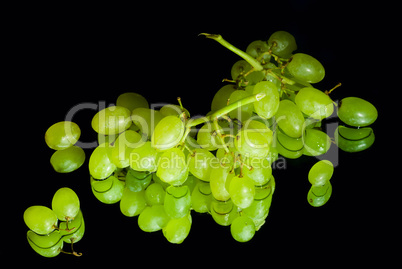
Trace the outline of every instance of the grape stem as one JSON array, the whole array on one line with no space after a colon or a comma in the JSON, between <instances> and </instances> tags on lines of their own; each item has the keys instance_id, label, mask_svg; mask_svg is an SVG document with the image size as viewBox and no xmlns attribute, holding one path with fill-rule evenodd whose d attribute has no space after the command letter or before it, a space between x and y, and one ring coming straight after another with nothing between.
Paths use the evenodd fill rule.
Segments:
<instances>
[{"instance_id":1,"label":"grape stem","mask_svg":"<svg viewBox=\"0 0 402 269\"><path fill-rule=\"evenodd\" d=\"M199 35L203 35L210 39L212 39L216 41L225 47L241 57L245 60L251 65L253 66L256 71L261 71L263 70L263 66L255 59L245 52L239 49L223 39L221 35L217 34L200 33Z\"/></svg>"}]
</instances>

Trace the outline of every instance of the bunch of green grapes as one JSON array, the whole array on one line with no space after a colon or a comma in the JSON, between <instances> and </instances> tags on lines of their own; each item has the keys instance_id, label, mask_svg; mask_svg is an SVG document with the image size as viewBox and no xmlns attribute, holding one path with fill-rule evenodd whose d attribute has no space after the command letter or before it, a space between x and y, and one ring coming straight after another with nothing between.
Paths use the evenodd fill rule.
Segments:
<instances>
[{"instance_id":1,"label":"bunch of green grapes","mask_svg":"<svg viewBox=\"0 0 402 269\"><path fill-rule=\"evenodd\" d=\"M101 110L92 118L91 126L98 135L98 145L91 154L88 165L92 192L99 201L106 204L119 203L122 214L128 217L136 217L140 229L146 232L160 231L170 243L181 244L190 233L192 222L191 211L209 214L216 223L223 226L228 226L235 241L244 242L250 241L266 221L275 189L275 180L272 174L272 168L279 155L292 160L303 156L321 156L328 152L334 140L343 151L356 152L369 148L374 142L374 132L369 126L377 119L377 111L373 105L362 99L354 97L345 98L337 105L329 96L332 91L322 91L313 85L325 78L325 68L315 57L302 53L294 53L297 48L295 38L288 32L276 31L266 41L260 40L254 41L243 51L230 44L219 35L203 34L208 38L215 40L241 57L230 70L231 78L224 80L230 83L219 89L213 97L209 113L204 117L191 118L188 110L184 108L178 97L178 104L169 104L157 109L150 108L148 101L138 93L129 92L119 95L115 105ZM308 178L312 185L307 198L309 204L315 207L322 206L329 200L332 192L331 178L334 170L333 164L326 160L317 163L311 168ZM321 127L324 120L334 115L334 110L346 126L340 125L332 139ZM70 137L71 131L67 139L58 138L47 144L73 145L79 136Z\"/></svg>"},{"instance_id":2,"label":"bunch of green grapes","mask_svg":"<svg viewBox=\"0 0 402 269\"><path fill-rule=\"evenodd\" d=\"M54 257L62 252L78 256L83 255L74 251L73 244L81 240L85 231L85 226L83 216L80 207L80 202L76 193L71 188L63 187L58 190L54 195L52 201L52 209L45 206L35 205L26 209L23 216L24 221L30 230L27 233L27 239L29 244L35 252L45 257ZM63 251L63 243L70 243L72 252L67 252Z\"/></svg>"}]
</instances>

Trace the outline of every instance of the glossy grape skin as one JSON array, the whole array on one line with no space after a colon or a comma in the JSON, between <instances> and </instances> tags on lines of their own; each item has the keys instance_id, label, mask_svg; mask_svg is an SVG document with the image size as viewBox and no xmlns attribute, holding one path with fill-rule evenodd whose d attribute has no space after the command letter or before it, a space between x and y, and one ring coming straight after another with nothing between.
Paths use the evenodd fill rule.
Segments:
<instances>
[{"instance_id":1,"label":"glossy grape skin","mask_svg":"<svg viewBox=\"0 0 402 269\"><path fill-rule=\"evenodd\" d=\"M52 209L56 214L59 220L63 221L67 220L72 219L79 213L80 209L80 203L79 199L77 195L72 189L65 187L63 187L56 191L56 192L53 197L52 202Z\"/></svg>"},{"instance_id":2,"label":"glossy grape skin","mask_svg":"<svg viewBox=\"0 0 402 269\"><path fill-rule=\"evenodd\" d=\"M308 202L311 206L315 207L319 207L324 205L327 203L331 196L332 192L332 186L330 181L328 181L325 185L321 186L312 186L309 191L307 197Z\"/></svg>"},{"instance_id":3,"label":"glossy grape skin","mask_svg":"<svg viewBox=\"0 0 402 269\"><path fill-rule=\"evenodd\" d=\"M342 150L346 152L359 152L367 149L371 147L375 140L375 136L372 128L367 127L358 129L351 128L340 126L336 130L334 135L335 137L335 141L338 147Z\"/></svg>"},{"instance_id":4,"label":"glossy grape skin","mask_svg":"<svg viewBox=\"0 0 402 269\"><path fill-rule=\"evenodd\" d=\"M211 107L211 111L215 111L224 107L227 105L230 95L236 90L235 86L231 84L227 85L226 85L219 89L215 94L212 100Z\"/></svg>"},{"instance_id":5,"label":"glossy grape skin","mask_svg":"<svg viewBox=\"0 0 402 269\"><path fill-rule=\"evenodd\" d=\"M301 137L302 135L304 120L303 114L297 105L293 102L289 100L282 100L279 105L278 111L275 115L276 120L279 126L284 133L291 137L296 138Z\"/></svg>"},{"instance_id":6,"label":"glossy grape skin","mask_svg":"<svg viewBox=\"0 0 402 269\"><path fill-rule=\"evenodd\" d=\"M269 151L269 143L267 137L260 133L248 129L246 130L241 130L236 136L234 143L236 148L240 153L246 157L264 158L268 155Z\"/></svg>"},{"instance_id":7,"label":"glossy grape skin","mask_svg":"<svg viewBox=\"0 0 402 269\"><path fill-rule=\"evenodd\" d=\"M322 186L326 184L331 178L333 174L334 170L333 164L330 161L326 160L321 160L314 164L311 168L308 175L308 179L310 183L314 186Z\"/></svg>"},{"instance_id":8,"label":"glossy grape skin","mask_svg":"<svg viewBox=\"0 0 402 269\"><path fill-rule=\"evenodd\" d=\"M376 120L378 116L378 112L376 108L369 102L363 99L356 97L346 97L341 100L339 104L338 111L338 117L345 123L351 126L358 127L364 127L373 124Z\"/></svg>"},{"instance_id":9,"label":"glossy grape skin","mask_svg":"<svg viewBox=\"0 0 402 269\"><path fill-rule=\"evenodd\" d=\"M170 218L175 219L182 218L188 214L191 206L191 196L189 187L184 185L185 186L174 187L176 186L170 186L166 189L166 193L164 201L164 205L165 211Z\"/></svg>"},{"instance_id":10,"label":"glossy grape skin","mask_svg":"<svg viewBox=\"0 0 402 269\"><path fill-rule=\"evenodd\" d=\"M246 242L251 240L255 234L255 225L253 221L250 217L244 215L235 219L232 223L230 228L232 236L236 241L241 242Z\"/></svg>"},{"instance_id":11,"label":"glossy grape skin","mask_svg":"<svg viewBox=\"0 0 402 269\"><path fill-rule=\"evenodd\" d=\"M58 122L49 127L45 134L45 141L48 146L52 149L57 150L61 150L66 149L70 147L76 143L80 137L81 131L79 127L76 123L68 121L61 121L63 122Z\"/></svg>"},{"instance_id":12,"label":"glossy grape skin","mask_svg":"<svg viewBox=\"0 0 402 269\"><path fill-rule=\"evenodd\" d=\"M328 95L321 91L312 87L305 87L300 90L297 94L295 98L295 102L302 112L311 117L315 119L321 120L328 117L332 115L334 108L332 101Z\"/></svg>"},{"instance_id":13,"label":"glossy grape skin","mask_svg":"<svg viewBox=\"0 0 402 269\"><path fill-rule=\"evenodd\" d=\"M318 60L311 56L303 53L298 53L293 55L290 62L286 67L287 71L295 78L305 82L311 83L315 83L319 82L324 79L325 74L325 70L321 63Z\"/></svg>"},{"instance_id":14,"label":"glossy grape skin","mask_svg":"<svg viewBox=\"0 0 402 269\"><path fill-rule=\"evenodd\" d=\"M250 206L254 199L255 191L254 183L250 178L243 176L245 177L234 176L236 177L233 177L230 183L229 191L232 200L235 205L241 208L246 208Z\"/></svg>"},{"instance_id":15,"label":"glossy grape skin","mask_svg":"<svg viewBox=\"0 0 402 269\"><path fill-rule=\"evenodd\" d=\"M188 168L186 164L186 159L184 153L180 149L176 148L172 148L164 152L160 157L159 165L156 174L163 182L168 183L174 185L179 185L185 182L187 178L188 174Z\"/></svg>"},{"instance_id":16,"label":"glossy grape skin","mask_svg":"<svg viewBox=\"0 0 402 269\"><path fill-rule=\"evenodd\" d=\"M133 149L130 154L130 167L135 170L140 171L144 171L155 172L157 169L157 160L160 155L160 153L154 148L152 146L150 141L148 141L139 147Z\"/></svg>"},{"instance_id":17,"label":"glossy grape skin","mask_svg":"<svg viewBox=\"0 0 402 269\"><path fill-rule=\"evenodd\" d=\"M43 235L48 234L53 231L56 226L58 221L56 213L49 208L44 206L31 206L25 210L23 217L25 222L29 229L35 232L35 233Z\"/></svg>"},{"instance_id":18,"label":"glossy grape skin","mask_svg":"<svg viewBox=\"0 0 402 269\"><path fill-rule=\"evenodd\" d=\"M63 248L64 242L61 235L58 231L53 231L52 233L45 235L40 235L30 230L27 233L27 239L29 244L35 252L36 252L42 256L45 257L49 258L54 257L60 254L60 250Z\"/></svg>"},{"instance_id":19,"label":"glossy grape skin","mask_svg":"<svg viewBox=\"0 0 402 269\"><path fill-rule=\"evenodd\" d=\"M91 181L92 191L94 195L97 199L103 203L108 204L112 204L116 203L120 201L123 195L124 187L124 183L116 178L115 176L111 176L106 179L102 180L95 180L95 179L91 177Z\"/></svg>"},{"instance_id":20,"label":"glossy grape skin","mask_svg":"<svg viewBox=\"0 0 402 269\"><path fill-rule=\"evenodd\" d=\"M237 210L237 206L235 206L231 199L230 199L226 201L219 201L215 199L213 199L211 203L211 214L213 218L216 223L222 226L229 226L238 215Z\"/></svg>"},{"instance_id":21,"label":"glossy grape skin","mask_svg":"<svg viewBox=\"0 0 402 269\"><path fill-rule=\"evenodd\" d=\"M176 244L180 244L186 239L190 232L192 221L191 214L189 214L181 218L175 219L170 219L166 226L163 227L162 230L164 236L168 241L168 242Z\"/></svg>"},{"instance_id":22,"label":"glossy grape skin","mask_svg":"<svg viewBox=\"0 0 402 269\"><path fill-rule=\"evenodd\" d=\"M271 48L273 53L278 56L284 58L288 58L291 56L292 52L296 50L297 49L297 45L295 39L293 35L285 31L275 31L270 37L267 42L268 43L268 47Z\"/></svg>"},{"instance_id":23,"label":"glossy grape skin","mask_svg":"<svg viewBox=\"0 0 402 269\"><path fill-rule=\"evenodd\" d=\"M92 127L97 133L107 135L111 135L120 133L124 131L130 127L132 123L131 118L131 113L127 108L119 106L110 106L96 113L91 122Z\"/></svg>"},{"instance_id":24,"label":"glossy grape skin","mask_svg":"<svg viewBox=\"0 0 402 269\"><path fill-rule=\"evenodd\" d=\"M175 147L180 141L185 131L184 124L180 118L176 116L167 116L162 119L159 122L156 126L152 135L151 143L153 147L160 151L163 151Z\"/></svg>"},{"instance_id":25,"label":"glossy grape skin","mask_svg":"<svg viewBox=\"0 0 402 269\"><path fill-rule=\"evenodd\" d=\"M188 158L188 162L189 170L195 177L204 181L209 181L210 179L211 168L214 164L218 165L218 161L214 155L209 151L205 149L199 148L201 149L195 149Z\"/></svg>"},{"instance_id":26,"label":"glossy grape skin","mask_svg":"<svg viewBox=\"0 0 402 269\"><path fill-rule=\"evenodd\" d=\"M81 213L81 209L74 219L68 222L68 229L71 229L66 231L67 227L67 222L65 221L60 222L59 226L60 230L60 234L64 237L62 238L65 243L75 243L81 240L85 232L85 224L82 212Z\"/></svg>"},{"instance_id":27,"label":"glossy grape skin","mask_svg":"<svg viewBox=\"0 0 402 269\"><path fill-rule=\"evenodd\" d=\"M54 152L50 159L50 162L55 171L59 173L69 173L76 170L80 167L81 167L85 160L85 153L83 149L77 146L72 146L68 148L63 150L58 150Z\"/></svg>"},{"instance_id":28,"label":"glossy grape skin","mask_svg":"<svg viewBox=\"0 0 402 269\"><path fill-rule=\"evenodd\" d=\"M123 215L130 217L137 216L144 210L147 205L147 203L145 197L145 192L144 190L136 192L132 191L128 188L126 187L123 192L122 199L121 197L120 204L120 209Z\"/></svg>"},{"instance_id":29,"label":"glossy grape skin","mask_svg":"<svg viewBox=\"0 0 402 269\"><path fill-rule=\"evenodd\" d=\"M304 145L303 154L309 156L316 156L324 154L330 149L332 142L331 143L331 138L325 133L319 130L315 129L307 129L305 130L304 141Z\"/></svg>"},{"instance_id":30,"label":"glossy grape skin","mask_svg":"<svg viewBox=\"0 0 402 269\"><path fill-rule=\"evenodd\" d=\"M254 109L257 114L264 119L268 119L275 115L279 107L279 94L277 86L273 82L267 81L262 81L255 85L253 90L253 94L259 94L263 93L263 94L267 95L259 101L254 103Z\"/></svg>"},{"instance_id":31,"label":"glossy grape skin","mask_svg":"<svg viewBox=\"0 0 402 269\"><path fill-rule=\"evenodd\" d=\"M120 94L117 99L116 101L116 105L119 106L127 108L130 112L136 108L141 108L139 107L145 108L149 108L149 105L147 100L141 95L137 93L131 92L125 92L127 93Z\"/></svg>"},{"instance_id":32,"label":"glossy grape skin","mask_svg":"<svg viewBox=\"0 0 402 269\"><path fill-rule=\"evenodd\" d=\"M89 165L89 171L92 177L96 179L104 179L108 177L116 170L116 165L109 160L109 155L111 158L111 153L112 149L107 142L103 144L99 145L92 153L90 157L88 167Z\"/></svg>"},{"instance_id":33,"label":"glossy grape skin","mask_svg":"<svg viewBox=\"0 0 402 269\"><path fill-rule=\"evenodd\" d=\"M142 211L138 218L138 225L141 230L147 232L153 232L161 230L161 229L167 225L170 219L168 215L166 213L164 207L164 205L152 205L154 206L147 207Z\"/></svg>"}]
</instances>

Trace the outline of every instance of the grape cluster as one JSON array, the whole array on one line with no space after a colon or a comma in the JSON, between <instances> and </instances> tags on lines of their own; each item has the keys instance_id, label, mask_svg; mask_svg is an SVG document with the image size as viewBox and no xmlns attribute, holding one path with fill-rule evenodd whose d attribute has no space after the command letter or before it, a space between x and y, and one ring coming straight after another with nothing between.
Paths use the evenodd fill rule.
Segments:
<instances>
[{"instance_id":1,"label":"grape cluster","mask_svg":"<svg viewBox=\"0 0 402 269\"><path fill-rule=\"evenodd\" d=\"M32 206L26 209L23 216L25 222L30 230L27 233L27 239L31 248L44 257L55 257L61 252L75 255L76 256L81 256L82 254L74 251L73 247L73 243L80 241L84 234L85 230L85 226L83 216L80 207L80 202L78 197L72 189L65 187L58 190L54 195L52 201L52 209L45 206ZM66 252L62 249L65 242L71 244L71 252Z\"/></svg>"},{"instance_id":2,"label":"grape cluster","mask_svg":"<svg viewBox=\"0 0 402 269\"><path fill-rule=\"evenodd\" d=\"M88 164L92 191L97 199L106 204L120 203L121 213L128 217L138 216L138 227L145 232L161 231L169 242L179 244L183 242L190 232L192 222L191 211L210 214L217 224L230 227L230 231L235 241L248 242L262 226L267 218L275 189L275 180L271 169L279 155L293 160L302 156L321 156L329 151L332 144L336 143L343 151L356 152L369 148L374 142L373 128L367 127L376 121L378 114L376 108L370 103L358 97L346 97L337 104L330 98L330 94L338 85L331 90L323 92L312 85L323 80L325 73L323 65L312 56L302 53L294 53L297 47L294 37L286 31L277 31L271 35L267 41L253 41L244 52L230 44L219 35L201 34L216 41L242 58L233 65L228 83L217 91L212 100L210 113L203 117L192 117L178 97L178 105L170 104L156 108L149 105L148 101L138 93L126 92L117 97L116 104L103 109L94 115L91 124L93 129L98 135L98 145L91 154ZM61 152L50 161L57 172L70 172L82 165L85 157L74 143L79 139L80 129L72 122L61 122L50 127L45 136L47 145ZM332 191L330 180L334 171L334 165L328 160L317 161L309 172L308 179L312 186L307 195L307 202L314 207L323 206L330 198ZM322 121L333 115L335 111L344 124L337 128L332 139L321 127ZM65 150L77 148L68 155Z\"/></svg>"}]
</instances>

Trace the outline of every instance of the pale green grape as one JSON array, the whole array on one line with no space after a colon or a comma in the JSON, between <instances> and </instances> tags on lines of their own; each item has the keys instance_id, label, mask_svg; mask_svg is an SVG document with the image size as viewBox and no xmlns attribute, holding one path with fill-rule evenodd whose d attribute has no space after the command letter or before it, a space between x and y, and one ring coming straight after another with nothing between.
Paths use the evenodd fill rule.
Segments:
<instances>
[{"instance_id":1,"label":"pale green grape","mask_svg":"<svg viewBox=\"0 0 402 269\"><path fill-rule=\"evenodd\" d=\"M269 143L267 137L260 133L248 129L246 130L242 130L237 134L235 139L234 144L236 148L240 154L244 155L244 157L254 158L264 158L268 156L269 150Z\"/></svg>"},{"instance_id":2,"label":"pale green grape","mask_svg":"<svg viewBox=\"0 0 402 269\"><path fill-rule=\"evenodd\" d=\"M85 232L85 224L83 216L81 210L79 212L73 220L66 222L64 221L59 223L60 233L63 237L63 241L66 243L76 243L81 240Z\"/></svg>"},{"instance_id":3,"label":"pale green grape","mask_svg":"<svg viewBox=\"0 0 402 269\"><path fill-rule=\"evenodd\" d=\"M275 135L276 140L275 147L278 153L287 158L294 159L296 159L302 156L304 147L303 140L302 138L292 138L284 134L278 130Z\"/></svg>"},{"instance_id":4,"label":"pale green grape","mask_svg":"<svg viewBox=\"0 0 402 269\"><path fill-rule=\"evenodd\" d=\"M190 119L190 114L188 110L185 108L180 107L179 105L175 105L169 104L170 105L165 105L159 110L161 114L165 117L170 116L179 116L183 114L183 111L188 119L189 117Z\"/></svg>"},{"instance_id":5,"label":"pale green grape","mask_svg":"<svg viewBox=\"0 0 402 269\"><path fill-rule=\"evenodd\" d=\"M123 195L124 185L125 184L114 176L111 176L103 180L95 180L95 179L91 177L91 181L92 191L94 195L97 199L103 203L108 204L112 204L116 203L120 201Z\"/></svg>"},{"instance_id":6,"label":"pale green grape","mask_svg":"<svg viewBox=\"0 0 402 269\"><path fill-rule=\"evenodd\" d=\"M228 191L225 186L226 186L226 181L229 174L230 168L231 167L227 167L220 165L217 166L212 168L210 175L210 186L212 194L215 199L219 201L225 201L229 199L230 195Z\"/></svg>"},{"instance_id":7,"label":"pale green grape","mask_svg":"<svg viewBox=\"0 0 402 269\"><path fill-rule=\"evenodd\" d=\"M76 143L80 137L81 131L79 127L76 123L68 121L63 121L54 124L48 128L45 134L45 141L48 146L52 149L57 150L61 150L66 149L70 147Z\"/></svg>"},{"instance_id":8,"label":"pale green grape","mask_svg":"<svg viewBox=\"0 0 402 269\"><path fill-rule=\"evenodd\" d=\"M375 136L372 128L367 127L367 128L356 129L344 127L345 126L339 126L335 132L335 141L338 147L342 150L346 152L359 152L367 149L371 147L375 140Z\"/></svg>"},{"instance_id":9,"label":"pale green grape","mask_svg":"<svg viewBox=\"0 0 402 269\"><path fill-rule=\"evenodd\" d=\"M62 221L73 219L79 213L80 209L80 202L78 197L76 193L72 189L64 187L56 191L53 197L52 202L52 209L57 216L58 219Z\"/></svg>"},{"instance_id":10,"label":"pale green grape","mask_svg":"<svg viewBox=\"0 0 402 269\"><path fill-rule=\"evenodd\" d=\"M54 230L57 225L58 220L56 214L50 208L43 206L31 206L25 210L23 217L24 221L28 228L36 233L41 235L48 234Z\"/></svg>"},{"instance_id":11,"label":"pale green grape","mask_svg":"<svg viewBox=\"0 0 402 269\"><path fill-rule=\"evenodd\" d=\"M254 105L252 103L245 105L241 106L237 109L233 110L229 112L229 116L233 119L239 119L240 121L244 121L249 119L252 115L254 109ZM229 100L229 104L231 104L236 102L251 95L247 92L243 90L236 90L230 95Z\"/></svg>"},{"instance_id":12,"label":"pale green grape","mask_svg":"<svg viewBox=\"0 0 402 269\"><path fill-rule=\"evenodd\" d=\"M222 226L227 226L231 225L233 221L238 215L237 211L237 207L233 204L232 200L230 199L226 201L218 201L214 199L213 199L211 203L211 214L213 218L216 223Z\"/></svg>"},{"instance_id":13,"label":"pale green grape","mask_svg":"<svg viewBox=\"0 0 402 269\"><path fill-rule=\"evenodd\" d=\"M163 234L167 240L171 243L178 244L180 244L186 239L190 232L192 221L191 214L190 214L178 219L170 219L166 226L162 228Z\"/></svg>"},{"instance_id":14,"label":"pale green grape","mask_svg":"<svg viewBox=\"0 0 402 269\"><path fill-rule=\"evenodd\" d=\"M151 141L152 146L158 150L163 151L174 147L178 145L182 138L184 134L185 128L184 124L181 119L176 116L167 116L159 121L154 130Z\"/></svg>"},{"instance_id":15,"label":"pale green grape","mask_svg":"<svg viewBox=\"0 0 402 269\"><path fill-rule=\"evenodd\" d=\"M232 67L231 71L231 75L233 80L240 80L242 86L250 85L254 85L259 82L263 80L265 76L263 72L261 71L257 71L249 72L252 68L252 67L247 61L243 60L238 60Z\"/></svg>"},{"instance_id":16,"label":"pale green grape","mask_svg":"<svg viewBox=\"0 0 402 269\"><path fill-rule=\"evenodd\" d=\"M163 116L159 111L153 109L143 108L137 108L133 110L131 114L131 118L133 122L140 130L144 138L150 139L157 124L162 120Z\"/></svg>"},{"instance_id":17,"label":"pale green grape","mask_svg":"<svg viewBox=\"0 0 402 269\"><path fill-rule=\"evenodd\" d=\"M89 171L92 177L96 179L104 179L110 176L116 169L116 165L108 158L111 157L112 148L106 143L99 145L92 153L89 160Z\"/></svg>"},{"instance_id":18,"label":"pale green grape","mask_svg":"<svg viewBox=\"0 0 402 269\"><path fill-rule=\"evenodd\" d=\"M231 94L236 90L235 85L229 84L230 85L226 85L219 89L215 94L211 104L211 111L215 111L227 106L228 101Z\"/></svg>"},{"instance_id":19,"label":"pale green grape","mask_svg":"<svg viewBox=\"0 0 402 269\"><path fill-rule=\"evenodd\" d=\"M150 141L148 141L139 147L133 149L130 154L130 167L135 170L139 171L143 171L154 172L157 170L158 159L160 155L155 148L153 148Z\"/></svg>"},{"instance_id":20,"label":"pale green grape","mask_svg":"<svg viewBox=\"0 0 402 269\"><path fill-rule=\"evenodd\" d=\"M131 169L128 169L125 179L126 187L130 189L130 190L134 192L138 192L144 190L148 187L151 182L152 178L152 174L147 172L142 172Z\"/></svg>"},{"instance_id":21,"label":"pale green grape","mask_svg":"<svg viewBox=\"0 0 402 269\"><path fill-rule=\"evenodd\" d=\"M111 146L112 150L111 152L111 156L110 160L119 168L125 168L129 166L130 162L130 155L132 150L140 146L144 143L140 134L132 130L126 130L120 134Z\"/></svg>"},{"instance_id":22,"label":"pale green grape","mask_svg":"<svg viewBox=\"0 0 402 269\"><path fill-rule=\"evenodd\" d=\"M321 186L312 186L309 191L307 197L308 202L311 206L318 207L322 206L328 202L332 193L332 186L329 180L325 185Z\"/></svg>"},{"instance_id":23,"label":"pale green grape","mask_svg":"<svg viewBox=\"0 0 402 269\"><path fill-rule=\"evenodd\" d=\"M118 96L117 100L116 101L116 105L119 106L127 108L130 112L136 108L149 108L149 105L146 99L141 95L137 93L131 92L127 92Z\"/></svg>"},{"instance_id":24,"label":"pale green grape","mask_svg":"<svg viewBox=\"0 0 402 269\"><path fill-rule=\"evenodd\" d=\"M275 180L272 175L269 182L264 185L255 187L256 191L255 192L254 200L248 208L244 208L242 212L254 220L255 222L263 218L268 214L271 204L273 195L275 188Z\"/></svg>"},{"instance_id":25,"label":"pale green grape","mask_svg":"<svg viewBox=\"0 0 402 269\"><path fill-rule=\"evenodd\" d=\"M342 99L339 104L338 109L338 117L345 123L351 126L360 127L364 127L374 123L378 116L378 112L376 108L369 102L363 99L356 97L348 97Z\"/></svg>"},{"instance_id":26,"label":"pale green grape","mask_svg":"<svg viewBox=\"0 0 402 269\"><path fill-rule=\"evenodd\" d=\"M305 121L302 113L298 106L293 102L289 100L282 100L279 105L278 111L275 115L275 120L276 118L277 123L283 132L287 135L294 138L298 138L302 136L303 127Z\"/></svg>"},{"instance_id":27,"label":"pale green grape","mask_svg":"<svg viewBox=\"0 0 402 269\"><path fill-rule=\"evenodd\" d=\"M126 217L131 217L139 215L145 208L147 205L145 197L145 191L143 190L136 192L132 191L128 188L126 187L123 192L122 199L121 197L120 204L120 209L123 215L128 216Z\"/></svg>"},{"instance_id":28,"label":"pale green grape","mask_svg":"<svg viewBox=\"0 0 402 269\"><path fill-rule=\"evenodd\" d=\"M174 186L170 186L166 189L166 193L165 197L164 204L165 211L169 217L174 219L181 218L185 216L189 213L191 205L191 197L189 187L184 185L178 187Z\"/></svg>"},{"instance_id":29,"label":"pale green grape","mask_svg":"<svg viewBox=\"0 0 402 269\"><path fill-rule=\"evenodd\" d=\"M147 207L142 211L138 218L138 225L141 230L147 232L153 232L161 230L161 229L167 225L170 219L168 215L166 213L163 205L152 205L154 206Z\"/></svg>"},{"instance_id":30,"label":"pale green grape","mask_svg":"<svg viewBox=\"0 0 402 269\"><path fill-rule=\"evenodd\" d=\"M211 167L214 166L219 165L219 162L217 158L209 151L205 149L201 148L199 149L195 149L189 156L188 161L189 171L196 177L201 180L205 181L209 181L210 179Z\"/></svg>"},{"instance_id":31,"label":"pale green grape","mask_svg":"<svg viewBox=\"0 0 402 269\"><path fill-rule=\"evenodd\" d=\"M251 42L246 49L246 53L256 59L260 57L263 65L270 62L271 56L268 52L269 48L268 44L265 42L260 40L256 40L256 41Z\"/></svg>"},{"instance_id":32,"label":"pale green grape","mask_svg":"<svg viewBox=\"0 0 402 269\"><path fill-rule=\"evenodd\" d=\"M231 196L231 199L235 205L241 208L246 208L250 206L254 199L255 192L254 181L249 178L245 176L241 177L240 176L236 176L234 177L233 177L230 183L229 192Z\"/></svg>"},{"instance_id":33,"label":"pale green grape","mask_svg":"<svg viewBox=\"0 0 402 269\"><path fill-rule=\"evenodd\" d=\"M33 250L39 254L44 257L48 257L48 258L57 256L62 248L64 243L59 232L55 231L49 234L45 235L40 235L30 230L27 233L27 239L29 243Z\"/></svg>"},{"instance_id":34,"label":"pale green grape","mask_svg":"<svg viewBox=\"0 0 402 269\"><path fill-rule=\"evenodd\" d=\"M232 236L236 241L241 242L246 242L252 239L255 234L255 226L254 222L251 218L246 215L244 215L235 219L232 223L230 228Z\"/></svg>"},{"instance_id":35,"label":"pale green grape","mask_svg":"<svg viewBox=\"0 0 402 269\"><path fill-rule=\"evenodd\" d=\"M246 177L250 178L254 183L254 185L259 186L268 183L272 175L272 168L270 162L265 158L263 159L253 158L245 161L249 166L251 168L243 167L243 175Z\"/></svg>"},{"instance_id":36,"label":"pale green grape","mask_svg":"<svg viewBox=\"0 0 402 269\"><path fill-rule=\"evenodd\" d=\"M153 205L157 205L157 204L161 205L164 203L165 195L166 193L161 184L155 182L148 186L145 191L145 199L147 204L151 206Z\"/></svg>"},{"instance_id":37,"label":"pale green grape","mask_svg":"<svg viewBox=\"0 0 402 269\"><path fill-rule=\"evenodd\" d=\"M265 119L268 119L275 115L279 107L279 92L277 86L273 83L269 81L261 81L255 85L253 90L253 94L265 94L266 96L259 101L253 103L255 112L261 117Z\"/></svg>"},{"instance_id":38,"label":"pale green grape","mask_svg":"<svg viewBox=\"0 0 402 269\"><path fill-rule=\"evenodd\" d=\"M98 133L106 135L111 135L120 133L124 131L130 127L132 123L131 118L131 113L127 108L119 106L110 106L96 113L92 120L91 124L93 129Z\"/></svg>"},{"instance_id":39,"label":"pale green grape","mask_svg":"<svg viewBox=\"0 0 402 269\"><path fill-rule=\"evenodd\" d=\"M211 122L206 122L200 129L197 134L197 142L201 147L210 151L212 151L217 149L222 146L221 140L220 140L216 131ZM223 133L223 129L219 126L221 133Z\"/></svg>"},{"instance_id":40,"label":"pale green grape","mask_svg":"<svg viewBox=\"0 0 402 269\"><path fill-rule=\"evenodd\" d=\"M315 83L319 82L324 79L325 74L325 70L321 63L318 60L311 56L303 53L298 53L293 55L290 62L286 66L287 71L294 77L299 80L310 83Z\"/></svg>"},{"instance_id":41,"label":"pale green grape","mask_svg":"<svg viewBox=\"0 0 402 269\"><path fill-rule=\"evenodd\" d=\"M210 211L211 200L212 200L210 183L201 181L197 181L199 182L196 184L194 189L191 194L191 200L192 208L195 212L202 213L206 213Z\"/></svg>"},{"instance_id":42,"label":"pale green grape","mask_svg":"<svg viewBox=\"0 0 402 269\"><path fill-rule=\"evenodd\" d=\"M184 153L178 148L173 148L166 151L160 156L158 169L157 170L157 175L163 182L168 183L172 185L179 185L183 184L186 180L188 176L188 169Z\"/></svg>"},{"instance_id":43,"label":"pale green grape","mask_svg":"<svg viewBox=\"0 0 402 269\"><path fill-rule=\"evenodd\" d=\"M54 152L50 159L50 162L55 171L59 173L69 173L76 170L80 167L81 167L85 160L85 153L83 149L77 146L72 146L68 148L63 150L58 150Z\"/></svg>"},{"instance_id":44,"label":"pale green grape","mask_svg":"<svg viewBox=\"0 0 402 269\"><path fill-rule=\"evenodd\" d=\"M305 134L303 138L304 139L304 143L303 154L310 156L316 156L324 154L330 149L331 143L331 139L327 134L322 131L315 129L305 129Z\"/></svg>"},{"instance_id":45,"label":"pale green grape","mask_svg":"<svg viewBox=\"0 0 402 269\"><path fill-rule=\"evenodd\" d=\"M273 133L271 129L264 123L267 122L263 119L262 118L263 122L261 122L257 120L256 121L254 116L252 119L250 119L243 123L242 131L243 130L250 130L247 132L252 132L252 131L260 133L264 135L267 139L269 145L271 145L271 144L273 140Z\"/></svg>"},{"instance_id":46,"label":"pale green grape","mask_svg":"<svg viewBox=\"0 0 402 269\"><path fill-rule=\"evenodd\" d=\"M310 87L305 87L300 90L297 94L295 100L296 105L299 107L302 112L311 117L315 119L321 120L328 117L332 114L334 109L332 101L328 95L317 89Z\"/></svg>"},{"instance_id":47,"label":"pale green grape","mask_svg":"<svg viewBox=\"0 0 402 269\"><path fill-rule=\"evenodd\" d=\"M292 52L296 50L297 49L297 45L294 36L288 32L284 31L275 31L270 37L267 42L268 44L268 48L270 48L274 54L282 58L288 58L291 56Z\"/></svg>"},{"instance_id":48,"label":"pale green grape","mask_svg":"<svg viewBox=\"0 0 402 269\"><path fill-rule=\"evenodd\" d=\"M309 172L308 177L309 182L314 186L321 186L326 184L331 178L333 174L334 170L333 164L330 161L326 160L321 160L312 166Z\"/></svg>"}]
</instances>

